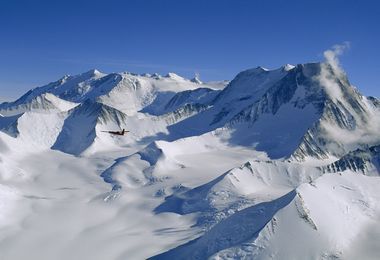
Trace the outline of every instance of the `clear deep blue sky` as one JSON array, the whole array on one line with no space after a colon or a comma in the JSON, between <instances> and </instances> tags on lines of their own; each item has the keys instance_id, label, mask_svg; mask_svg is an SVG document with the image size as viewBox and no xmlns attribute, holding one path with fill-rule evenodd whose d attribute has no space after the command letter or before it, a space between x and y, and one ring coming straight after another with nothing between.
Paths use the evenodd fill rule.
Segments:
<instances>
[{"instance_id":1,"label":"clear deep blue sky","mask_svg":"<svg viewBox=\"0 0 380 260\"><path fill-rule=\"evenodd\" d=\"M128 1L106 0L101 1L69 0L60 1L50 0L0 0L0 98L14 98L29 89L56 80L66 74L76 74L95 68L105 72L130 71L140 73L144 72L166 74L170 70L187 77L193 76L194 72L199 72L203 80L231 79L241 70L261 65L270 68L275 68L287 63L295 64L323 60L323 51L334 45L348 40L352 46L341 59L343 66L352 82L366 95L380 96L380 1L322 0L318 1L224 0L188 0L132 0Z\"/></svg>"}]
</instances>

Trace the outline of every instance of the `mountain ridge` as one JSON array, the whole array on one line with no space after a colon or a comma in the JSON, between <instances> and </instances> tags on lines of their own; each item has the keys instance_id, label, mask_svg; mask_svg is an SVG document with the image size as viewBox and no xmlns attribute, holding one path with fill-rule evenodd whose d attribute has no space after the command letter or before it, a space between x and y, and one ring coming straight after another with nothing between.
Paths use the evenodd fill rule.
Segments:
<instances>
[{"instance_id":1,"label":"mountain ridge","mask_svg":"<svg viewBox=\"0 0 380 260\"><path fill-rule=\"evenodd\" d=\"M106 74L93 70L74 76L67 76L57 81L30 91L14 102L0 104L0 113L12 115L33 109L34 100L41 100L36 106L40 110L56 109L62 111L58 106L45 97L64 103L68 100L84 102L89 99L117 109L129 116L145 113L159 117L165 114L182 110L189 114L181 121L176 120L168 127L168 139L173 140L170 136L182 137L203 134L225 126L231 131L230 143L240 138L235 135L248 136L242 140L246 146L257 142L257 148L272 153L272 144L260 137L262 133L285 127L288 116L299 117L301 129L298 133L278 140L292 143L293 151L289 151L273 154L274 158L287 157L297 160L305 160L308 156L324 159L334 156L342 156L348 152L361 147L360 140L357 145L351 143L337 142L329 129L336 131L346 131L351 135L359 131L363 136L379 113L376 98L365 98L349 82L345 75L326 63L307 63L294 66L287 64L275 70L270 70L259 67L241 72L222 90L213 90L210 86L194 83L173 73L161 78L156 75L138 75L130 73L116 73ZM266 126L271 114L275 119L280 113L284 114L277 125ZM200 126L197 131L184 132L178 136L182 129L195 127L189 125ZM380 139L376 134L372 134L376 140L371 144L376 146ZM76 103L69 103L60 106L67 108L74 107ZM310 106L308 116L301 116L308 106ZM246 131L259 131L257 137ZM284 115L285 106L288 111ZM184 87L178 88L181 83ZM240 146L242 141L237 141ZM262 117L267 118L263 122Z\"/></svg>"}]
</instances>

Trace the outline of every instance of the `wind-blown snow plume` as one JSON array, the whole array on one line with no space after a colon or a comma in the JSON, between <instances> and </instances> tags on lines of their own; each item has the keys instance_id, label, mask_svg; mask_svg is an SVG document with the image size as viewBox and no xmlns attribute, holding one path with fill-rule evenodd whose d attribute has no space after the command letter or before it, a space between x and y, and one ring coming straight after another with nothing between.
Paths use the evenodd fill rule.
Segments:
<instances>
[{"instance_id":1,"label":"wind-blown snow plume","mask_svg":"<svg viewBox=\"0 0 380 260\"><path fill-rule=\"evenodd\" d=\"M349 42L345 42L342 44L333 46L332 49L327 50L323 52L326 61L325 62L329 64L330 64L334 71L335 72L340 74L344 74L344 72L342 68L341 67L340 62L338 57L342 55L344 52L346 50L350 48L350 44Z\"/></svg>"},{"instance_id":2,"label":"wind-blown snow plume","mask_svg":"<svg viewBox=\"0 0 380 260\"><path fill-rule=\"evenodd\" d=\"M336 79L336 75L340 79L345 78L345 73L340 64L339 58L338 57L342 55L345 50L349 48L349 42L346 42L340 45L334 45L331 49L324 51L325 62L322 65L320 75L316 79L325 89L330 98L335 99L342 99L343 94L342 93L339 85Z\"/></svg>"}]
</instances>

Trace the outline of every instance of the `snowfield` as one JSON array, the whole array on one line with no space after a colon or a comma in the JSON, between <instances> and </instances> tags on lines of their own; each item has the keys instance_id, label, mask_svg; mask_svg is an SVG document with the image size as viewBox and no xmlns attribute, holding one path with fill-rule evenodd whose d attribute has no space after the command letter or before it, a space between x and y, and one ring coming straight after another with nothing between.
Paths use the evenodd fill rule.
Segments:
<instances>
[{"instance_id":1,"label":"snowfield","mask_svg":"<svg viewBox=\"0 0 380 260\"><path fill-rule=\"evenodd\" d=\"M364 97L350 83L341 68L325 62L283 66L275 71L259 67L241 72L230 82L203 82L196 78L189 80L173 73L163 76L157 74L105 73L94 70L75 76L66 76L55 82L31 90L15 101L0 104L0 259L214 259L378 259L380 235L380 147L380 101L373 97ZM123 129L130 131L124 136L112 135L104 131Z\"/></svg>"}]
</instances>

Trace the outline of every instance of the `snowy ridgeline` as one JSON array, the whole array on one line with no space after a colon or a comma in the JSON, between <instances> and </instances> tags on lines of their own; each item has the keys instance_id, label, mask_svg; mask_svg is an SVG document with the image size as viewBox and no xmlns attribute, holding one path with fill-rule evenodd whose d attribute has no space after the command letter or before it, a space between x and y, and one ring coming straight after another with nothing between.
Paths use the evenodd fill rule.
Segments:
<instances>
[{"instance_id":1,"label":"snowy ridgeline","mask_svg":"<svg viewBox=\"0 0 380 260\"><path fill-rule=\"evenodd\" d=\"M197 78L189 80L172 73L165 76L144 74L118 73L105 74L95 70L74 76L66 76L55 82L31 90L15 101L0 104L0 259L243 259L376 259L380 252L377 242L380 238L379 174L380 164L380 100L363 96L350 83L341 69L328 63L310 63L295 66L287 65L275 70L268 70L261 67L240 72L231 82L202 82ZM125 136L113 135L103 131L130 130Z\"/></svg>"}]
</instances>

